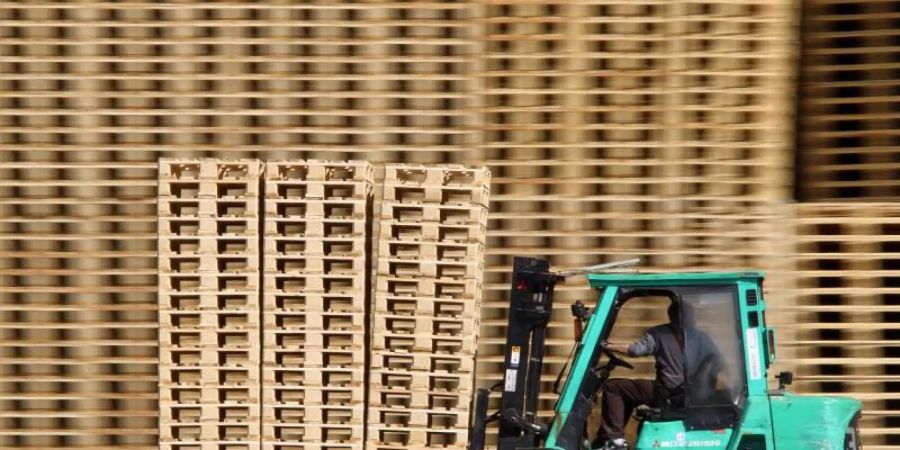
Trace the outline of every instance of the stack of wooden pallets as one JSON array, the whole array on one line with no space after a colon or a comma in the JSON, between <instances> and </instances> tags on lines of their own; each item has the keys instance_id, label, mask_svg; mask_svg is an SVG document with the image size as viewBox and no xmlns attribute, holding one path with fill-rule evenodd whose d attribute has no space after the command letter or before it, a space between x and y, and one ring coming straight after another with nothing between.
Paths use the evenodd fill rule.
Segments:
<instances>
[{"instance_id":1,"label":"stack of wooden pallets","mask_svg":"<svg viewBox=\"0 0 900 450\"><path fill-rule=\"evenodd\" d=\"M391 166L387 167L378 266L370 262L374 171L368 162L285 161L262 164L255 160L222 161L204 160L161 160L159 169L160 369L160 435L163 448L174 450L250 449L285 450L299 449L361 450L365 443L365 414L369 414L369 432L377 449L404 445L461 447L466 443L481 303L482 263L486 228L489 172L460 166ZM373 269L377 269L378 300L373 309L368 303ZM375 350L371 374L367 373L367 338ZM370 408L366 412L366 377L371 375Z\"/></svg>"},{"instance_id":2,"label":"stack of wooden pallets","mask_svg":"<svg viewBox=\"0 0 900 450\"><path fill-rule=\"evenodd\" d=\"M486 170L461 167L428 167L413 165L388 165L386 169L381 214L372 339L367 440L369 449L429 448L433 447L466 448L469 402L473 392L474 360L479 323L480 291L489 187L489 174Z\"/></svg>"},{"instance_id":3,"label":"stack of wooden pallets","mask_svg":"<svg viewBox=\"0 0 900 450\"><path fill-rule=\"evenodd\" d=\"M260 387L259 356L259 256L258 235L260 164L257 160L161 160L160 165L159 231L160 397L160 448L175 450L259 449Z\"/></svg>"},{"instance_id":4,"label":"stack of wooden pallets","mask_svg":"<svg viewBox=\"0 0 900 450\"><path fill-rule=\"evenodd\" d=\"M827 201L845 199L865 199L869 201L895 201L900 195L900 185L897 181L900 156L900 139L897 132L897 118L900 112L897 96L900 89L899 55L897 49L897 13L900 3L896 0L867 1L845 0L803 0L803 14L802 53L798 67L800 74L798 128L800 175L797 188L805 201Z\"/></svg>"},{"instance_id":5,"label":"stack of wooden pallets","mask_svg":"<svg viewBox=\"0 0 900 450\"><path fill-rule=\"evenodd\" d=\"M372 197L373 169L367 162L337 162L300 161L266 163L264 245L263 443L265 449L362 449L364 420L365 322L368 266L367 233Z\"/></svg>"},{"instance_id":6,"label":"stack of wooden pallets","mask_svg":"<svg viewBox=\"0 0 900 450\"><path fill-rule=\"evenodd\" d=\"M779 352L789 351L798 353L792 362L796 376L794 389L801 392L831 395L850 395L863 401L863 414L860 425L866 445L878 448L891 446L900 440L900 432L894 424L900 410L897 400L900 389L895 380L900 369L900 335L897 324L900 314L898 291L900 263L900 205L893 203L855 202L798 204L793 207L793 235L797 236L791 257L795 270L790 274L796 283L796 290L772 293L783 303L782 310L795 316L792 322L779 329ZM783 330L792 331L793 339L785 337ZM770 312L769 317L782 318Z\"/></svg>"}]
</instances>

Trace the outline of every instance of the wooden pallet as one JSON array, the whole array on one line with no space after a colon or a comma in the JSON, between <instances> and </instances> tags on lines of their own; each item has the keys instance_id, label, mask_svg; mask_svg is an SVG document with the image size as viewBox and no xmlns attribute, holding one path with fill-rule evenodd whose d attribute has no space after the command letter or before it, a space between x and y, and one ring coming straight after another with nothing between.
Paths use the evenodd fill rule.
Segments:
<instances>
[{"instance_id":1,"label":"wooden pallet","mask_svg":"<svg viewBox=\"0 0 900 450\"><path fill-rule=\"evenodd\" d=\"M381 392L386 392L394 390L407 391L430 391L438 393L445 393L458 392L467 385L472 374L463 372L428 372L391 369L371 370L369 375L370 383L374 390Z\"/></svg>"},{"instance_id":2,"label":"wooden pallet","mask_svg":"<svg viewBox=\"0 0 900 450\"><path fill-rule=\"evenodd\" d=\"M472 208L464 204L449 204L440 202L434 203L390 203L381 205L381 218L391 218L400 222L435 222L449 224L486 224L488 208Z\"/></svg>"},{"instance_id":3,"label":"wooden pallet","mask_svg":"<svg viewBox=\"0 0 900 450\"><path fill-rule=\"evenodd\" d=\"M264 384L272 386L290 386L294 385L312 388L349 388L364 384L365 369L352 366L343 368L335 367L324 368L320 367L286 367L274 365L264 365L262 371Z\"/></svg>"},{"instance_id":4,"label":"wooden pallet","mask_svg":"<svg viewBox=\"0 0 900 450\"><path fill-rule=\"evenodd\" d=\"M413 318L420 315L438 318L457 319L473 318L479 315L480 299L465 299L459 300L448 297L439 298L407 296L395 296L388 294L381 294L375 299L374 311L389 316L397 316L403 318Z\"/></svg>"},{"instance_id":5,"label":"wooden pallet","mask_svg":"<svg viewBox=\"0 0 900 450\"><path fill-rule=\"evenodd\" d=\"M265 385L263 390L264 408L264 415L272 417L274 413L268 408L274 408L281 405L308 406L342 406L364 404L363 390L358 385L354 386L337 387L329 386L324 387L308 386L274 385ZM271 430L270 426L275 424L266 424L266 430Z\"/></svg>"},{"instance_id":6,"label":"wooden pallet","mask_svg":"<svg viewBox=\"0 0 900 450\"><path fill-rule=\"evenodd\" d=\"M356 404L334 405L311 405L277 404L270 408L266 408L274 415L262 418L266 422L272 422L275 427L282 426L289 427L297 425L312 425L317 424L344 425L348 428L358 428L363 421L365 405L361 402Z\"/></svg>"},{"instance_id":7,"label":"wooden pallet","mask_svg":"<svg viewBox=\"0 0 900 450\"><path fill-rule=\"evenodd\" d=\"M456 429L434 429L422 427L413 428L401 427L378 426L369 428L369 433L367 437L367 448L383 449L420 448L438 448L465 449L468 441L468 431Z\"/></svg>"},{"instance_id":8,"label":"wooden pallet","mask_svg":"<svg viewBox=\"0 0 900 450\"><path fill-rule=\"evenodd\" d=\"M363 450L363 442L349 443L325 443L303 444L290 443L288 442L267 441L262 444L263 450Z\"/></svg>"},{"instance_id":9,"label":"wooden pallet","mask_svg":"<svg viewBox=\"0 0 900 450\"><path fill-rule=\"evenodd\" d=\"M441 280L446 279L456 280L477 279L483 271L483 263L478 260L442 260L410 257L404 258L393 258L388 254L378 260L377 275L400 278L412 278L421 277Z\"/></svg>"},{"instance_id":10,"label":"wooden pallet","mask_svg":"<svg viewBox=\"0 0 900 450\"><path fill-rule=\"evenodd\" d=\"M225 441L219 441L215 442L163 442L159 444L159 450L258 450L262 448L259 442Z\"/></svg>"},{"instance_id":11,"label":"wooden pallet","mask_svg":"<svg viewBox=\"0 0 900 450\"><path fill-rule=\"evenodd\" d=\"M263 440L269 442L301 443L307 441L316 444L355 444L361 442L363 437L363 426L348 426L344 424L300 423L280 423L273 427L271 435L264 435Z\"/></svg>"}]
</instances>

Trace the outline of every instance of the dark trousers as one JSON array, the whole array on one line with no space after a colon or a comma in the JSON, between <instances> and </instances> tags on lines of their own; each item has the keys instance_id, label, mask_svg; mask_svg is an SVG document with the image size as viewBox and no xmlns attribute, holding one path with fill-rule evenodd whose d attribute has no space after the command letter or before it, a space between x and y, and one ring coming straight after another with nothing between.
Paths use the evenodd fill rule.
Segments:
<instances>
[{"instance_id":1,"label":"dark trousers","mask_svg":"<svg viewBox=\"0 0 900 450\"><path fill-rule=\"evenodd\" d=\"M659 407L665 403L666 395L664 390L660 384L654 380L610 379L603 387L601 426L597 435L606 439L624 438L624 429L636 406L645 405L653 407Z\"/></svg>"}]
</instances>

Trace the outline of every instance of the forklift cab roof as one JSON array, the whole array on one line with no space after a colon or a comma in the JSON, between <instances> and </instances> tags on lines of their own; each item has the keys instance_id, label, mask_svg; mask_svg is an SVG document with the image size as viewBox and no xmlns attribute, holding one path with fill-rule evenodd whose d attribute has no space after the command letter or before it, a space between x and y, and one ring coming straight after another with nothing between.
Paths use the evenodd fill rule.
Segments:
<instances>
[{"instance_id":1,"label":"forklift cab roof","mask_svg":"<svg viewBox=\"0 0 900 450\"><path fill-rule=\"evenodd\" d=\"M587 277L591 287L597 289L604 288L608 286L631 287L659 287L670 286L732 284L739 281L759 282L765 277L762 272L752 271L750 272L692 272L649 274L645 273L596 273L588 274Z\"/></svg>"}]
</instances>

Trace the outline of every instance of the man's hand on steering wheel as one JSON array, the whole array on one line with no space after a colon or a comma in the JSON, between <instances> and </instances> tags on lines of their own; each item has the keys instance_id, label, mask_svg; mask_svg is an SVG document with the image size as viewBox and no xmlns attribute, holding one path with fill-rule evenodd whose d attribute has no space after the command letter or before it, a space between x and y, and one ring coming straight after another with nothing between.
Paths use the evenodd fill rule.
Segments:
<instances>
[{"instance_id":1,"label":"man's hand on steering wheel","mask_svg":"<svg viewBox=\"0 0 900 450\"><path fill-rule=\"evenodd\" d=\"M610 360L610 363L616 366L622 366L627 368L633 370L634 366L625 360L616 355L616 353L623 354L627 354L627 345L610 343L604 340L600 342L601 349L607 356Z\"/></svg>"}]
</instances>

